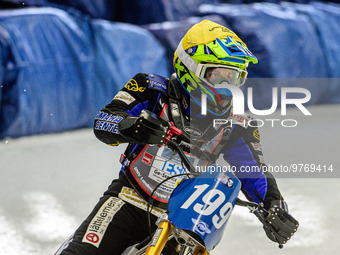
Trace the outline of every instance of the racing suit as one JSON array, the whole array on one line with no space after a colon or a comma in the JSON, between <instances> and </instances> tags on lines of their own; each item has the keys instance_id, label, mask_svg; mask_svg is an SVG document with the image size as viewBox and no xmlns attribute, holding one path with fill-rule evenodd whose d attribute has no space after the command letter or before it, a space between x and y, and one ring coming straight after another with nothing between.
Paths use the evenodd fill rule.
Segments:
<instances>
[{"instance_id":1,"label":"racing suit","mask_svg":"<svg viewBox=\"0 0 340 255\"><path fill-rule=\"evenodd\" d=\"M184 93L174 75L169 79L157 75L140 73L132 78L114 97L112 101L96 115L94 126L94 133L99 140L109 145L118 145L122 143L129 143L124 153L120 158L122 165L118 180L114 180L93 211L72 237L57 254L121 254L127 246L142 241L148 234L146 214L147 201L153 190L160 182L172 175L184 173L185 170L178 157L168 147L136 141L133 135L121 134L119 125L129 118L139 116L142 110L148 110L166 121L170 121L177 127L185 132L199 144L201 148L216 159L221 155L223 160L229 163L233 171L242 183L242 191L250 201L261 202L269 205L272 200L283 200L275 180L271 174L262 172L261 168L264 164L260 141L259 130L253 125L244 125L251 121L250 117L231 114L228 119L232 125L212 127L206 124L204 128L195 124L190 116L189 105L190 100ZM153 210L152 223L166 208L168 199L177 182L182 177L178 177L161 185L153 194L153 203L157 207ZM196 156L191 151L188 155L193 164L199 166L207 166L207 159L203 156ZM246 171L246 166L257 171ZM207 122L201 120L197 123ZM148 136L147 131L144 136Z\"/></svg>"}]
</instances>

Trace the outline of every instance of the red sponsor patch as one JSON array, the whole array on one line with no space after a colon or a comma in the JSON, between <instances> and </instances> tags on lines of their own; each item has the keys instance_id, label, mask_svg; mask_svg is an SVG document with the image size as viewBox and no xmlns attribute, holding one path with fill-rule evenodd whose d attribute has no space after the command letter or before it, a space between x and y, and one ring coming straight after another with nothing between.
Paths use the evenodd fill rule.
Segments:
<instances>
[{"instance_id":1,"label":"red sponsor patch","mask_svg":"<svg viewBox=\"0 0 340 255\"><path fill-rule=\"evenodd\" d=\"M98 243L99 239L99 236L97 234L93 233L90 233L86 235L86 239L90 242L94 243Z\"/></svg>"},{"instance_id":2,"label":"red sponsor patch","mask_svg":"<svg viewBox=\"0 0 340 255\"><path fill-rule=\"evenodd\" d=\"M152 161L154 157L155 156L153 156L150 154L146 152L145 153L142 159L142 162L150 166L151 166Z\"/></svg>"}]
</instances>

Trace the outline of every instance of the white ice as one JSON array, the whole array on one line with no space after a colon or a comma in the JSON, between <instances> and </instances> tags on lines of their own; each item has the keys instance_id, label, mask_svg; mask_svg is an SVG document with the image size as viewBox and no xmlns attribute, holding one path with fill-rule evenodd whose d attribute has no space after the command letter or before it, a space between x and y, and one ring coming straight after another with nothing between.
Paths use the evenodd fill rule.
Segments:
<instances>
[{"instance_id":1,"label":"white ice","mask_svg":"<svg viewBox=\"0 0 340 255\"><path fill-rule=\"evenodd\" d=\"M5 139L0 141L0 165L1 169L0 186L0 255L43 255L52 254L86 217L113 179L117 177L120 166L118 160L126 145L111 147L97 141L90 128L58 134L33 136L16 139ZM340 246L339 238L340 234L339 214L340 206L340 176L339 172L340 162L339 148L340 144L340 122L339 118L340 105L327 105L308 107L313 116L304 116L298 109L289 111L288 116L280 116L278 111L275 115L261 118L298 119L298 126L293 128L282 127L277 121L273 128L267 120L261 130L261 138L266 162L273 165L308 164L333 165L334 173L328 173L325 178L315 178L311 172L305 179L293 175L289 178L278 178L277 181L284 197L289 205L291 214L299 220L300 228L294 237L281 250L265 236L260 223L246 208L236 207L228 223L223 239L220 244L211 254L247 254L276 255L297 254L301 255L328 254L332 255L339 254Z\"/></svg>"}]
</instances>

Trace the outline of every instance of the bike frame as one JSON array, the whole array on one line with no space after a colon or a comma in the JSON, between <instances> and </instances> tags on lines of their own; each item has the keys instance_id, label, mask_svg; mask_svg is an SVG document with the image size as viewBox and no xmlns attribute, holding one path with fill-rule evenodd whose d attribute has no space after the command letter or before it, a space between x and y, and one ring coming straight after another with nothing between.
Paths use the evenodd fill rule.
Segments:
<instances>
[{"instance_id":1,"label":"bike frame","mask_svg":"<svg viewBox=\"0 0 340 255\"><path fill-rule=\"evenodd\" d=\"M247 206L252 212L256 212L260 205L255 203L243 201L237 198L241 187L241 183L233 173L212 173L206 172L194 178L185 179L175 188L170 197L168 205L168 211L159 218L156 223L158 227L154 233L152 239L147 240L146 244L143 242L126 250L122 255L160 255L168 240L175 238L177 242L181 245L180 255L190 254L195 255L208 255L210 250L217 246L221 239L228 220L235 205ZM172 125L169 129L165 143L170 148L178 153L187 169L194 175L194 168L177 142L173 141L172 136L181 136L181 131ZM154 189L156 190L163 182Z\"/></svg>"}]
</instances>

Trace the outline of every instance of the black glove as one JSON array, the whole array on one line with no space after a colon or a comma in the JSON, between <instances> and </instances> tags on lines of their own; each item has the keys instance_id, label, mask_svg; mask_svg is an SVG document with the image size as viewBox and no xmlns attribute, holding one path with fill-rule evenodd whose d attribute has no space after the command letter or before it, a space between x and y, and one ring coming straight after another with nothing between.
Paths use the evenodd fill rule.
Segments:
<instances>
[{"instance_id":1,"label":"black glove","mask_svg":"<svg viewBox=\"0 0 340 255\"><path fill-rule=\"evenodd\" d=\"M151 112L143 109L139 116L140 117L129 117L123 120L119 124L119 130L122 135L126 137L127 140L134 143L145 144L162 144L166 136L169 125L168 122L162 119L155 114Z\"/></svg>"},{"instance_id":2,"label":"black glove","mask_svg":"<svg viewBox=\"0 0 340 255\"><path fill-rule=\"evenodd\" d=\"M270 203L268 211L263 208L264 207L259 207L256 215L257 215L260 220L263 224L263 227L268 238L274 242L278 242L281 249L283 244L284 244L288 241L297 230L299 225L298 221L293 218L288 212L288 207L285 201L281 200L275 200Z\"/></svg>"}]
</instances>

